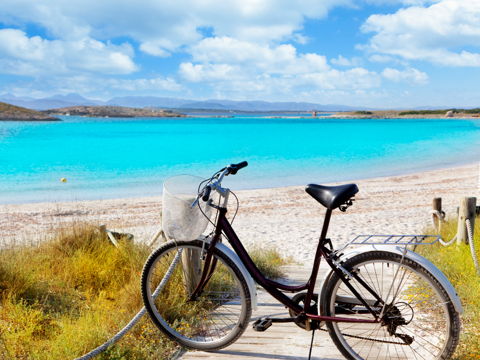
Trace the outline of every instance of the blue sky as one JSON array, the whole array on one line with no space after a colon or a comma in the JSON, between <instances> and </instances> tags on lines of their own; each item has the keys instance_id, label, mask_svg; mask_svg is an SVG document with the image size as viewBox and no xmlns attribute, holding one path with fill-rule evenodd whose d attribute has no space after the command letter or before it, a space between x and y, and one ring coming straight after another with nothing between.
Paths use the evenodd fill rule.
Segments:
<instances>
[{"instance_id":1,"label":"blue sky","mask_svg":"<svg viewBox=\"0 0 480 360\"><path fill-rule=\"evenodd\" d=\"M218 99L315 102L322 104L340 104L381 108L402 108L428 106L480 106L480 0L474 0L216 0L68 0L1 0L0 5L0 94L37 97L59 94L77 93L90 98L106 99L116 96L143 95L197 99Z\"/></svg>"}]
</instances>

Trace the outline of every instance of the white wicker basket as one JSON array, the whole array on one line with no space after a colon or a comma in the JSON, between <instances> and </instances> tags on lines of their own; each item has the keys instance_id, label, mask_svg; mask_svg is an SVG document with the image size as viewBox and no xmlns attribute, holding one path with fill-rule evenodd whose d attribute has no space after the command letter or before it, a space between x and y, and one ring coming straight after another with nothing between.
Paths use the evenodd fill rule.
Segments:
<instances>
[{"instance_id":1,"label":"white wicker basket","mask_svg":"<svg viewBox=\"0 0 480 360\"><path fill-rule=\"evenodd\" d=\"M163 188L162 219L162 223L163 231L169 239L180 240L193 240L199 237L205 230L208 224L208 220L201 212L198 205L192 206L197 194L199 184L203 179L199 177L190 175L180 175L168 178L164 181ZM210 207L200 199L199 204L203 212L210 218L212 212Z\"/></svg>"}]
</instances>

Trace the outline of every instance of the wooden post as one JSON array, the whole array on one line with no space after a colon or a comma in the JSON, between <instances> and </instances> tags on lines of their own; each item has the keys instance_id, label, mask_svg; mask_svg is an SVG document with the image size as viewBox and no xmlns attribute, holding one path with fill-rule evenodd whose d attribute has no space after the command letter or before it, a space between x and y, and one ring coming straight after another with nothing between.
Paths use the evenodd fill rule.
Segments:
<instances>
[{"instance_id":1,"label":"wooden post","mask_svg":"<svg viewBox=\"0 0 480 360\"><path fill-rule=\"evenodd\" d=\"M474 227L476 207L476 197L466 197L462 199L460 204L458 216L457 235L457 244L464 243L468 244L468 237L467 228L465 222L468 218L472 227L472 233Z\"/></svg>"},{"instance_id":2,"label":"wooden post","mask_svg":"<svg viewBox=\"0 0 480 360\"><path fill-rule=\"evenodd\" d=\"M434 227L435 227L436 231L440 231L440 224L442 220L439 216L438 214L443 214L442 209L442 197L438 197L433 199L433 209L434 213L432 214Z\"/></svg>"},{"instance_id":3,"label":"wooden post","mask_svg":"<svg viewBox=\"0 0 480 360\"><path fill-rule=\"evenodd\" d=\"M184 277L184 283L187 293L192 294L201 278L202 271L201 267L200 254L201 250L187 249L184 248L182 255L182 262Z\"/></svg>"}]
</instances>

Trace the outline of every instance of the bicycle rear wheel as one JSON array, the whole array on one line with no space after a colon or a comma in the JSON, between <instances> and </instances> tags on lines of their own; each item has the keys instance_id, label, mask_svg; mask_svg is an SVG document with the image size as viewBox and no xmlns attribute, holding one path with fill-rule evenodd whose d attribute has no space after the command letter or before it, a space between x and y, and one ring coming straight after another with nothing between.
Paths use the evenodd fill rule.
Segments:
<instances>
[{"instance_id":1,"label":"bicycle rear wheel","mask_svg":"<svg viewBox=\"0 0 480 360\"><path fill-rule=\"evenodd\" d=\"M420 359L424 360L447 359L452 355L458 342L460 327L460 319L447 293L434 276L418 263L389 252L373 251L360 254L346 261L342 266L348 271L355 274L377 293L385 303L381 304L354 278L349 281L377 314L382 314L382 322L373 324L328 322L327 326L330 336L343 355L349 359ZM323 315L356 318L373 319L373 316L352 293L338 275L333 272L325 286L321 298L321 311Z\"/></svg>"},{"instance_id":2,"label":"bicycle rear wheel","mask_svg":"<svg viewBox=\"0 0 480 360\"><path fill-rule=\"evenodd\" d=\"M155 325L170 338L185 347L204 351L220 349L232 343L246 330L251 314L251 298L246 280L235 264L222 251L214 249L213 258L216 263L215 270L201 294L194 300L190 300L190 294L196 286L199 276L203 270L204 262L203 256L209 244L202 249L203 241L188 241L168 242L152 253L144 266L141 283L142 294L145 306ZM185 265L187 255L192 265L188 269ZM192 278L197 280L192 282Z\"/></svg>"}]
</instances>

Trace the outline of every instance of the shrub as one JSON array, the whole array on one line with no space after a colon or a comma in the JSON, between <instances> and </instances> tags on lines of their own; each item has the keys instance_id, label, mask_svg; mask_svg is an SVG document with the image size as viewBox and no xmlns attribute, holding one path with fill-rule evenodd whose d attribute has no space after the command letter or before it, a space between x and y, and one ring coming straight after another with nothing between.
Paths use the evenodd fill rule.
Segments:
<instances>
[{"instance_id":1,"label":"shrub","mask_svg":"<svg viewBox=\"0 0 480 360\"><path fill-rule=\"evenodd\" d=\"M480 332L480 325L478 321L480 314L480 278L477 274L471 256L469 246L465 244L453 245L444 247L439 244L431 246L421 246L417 248L420 253L432 261L447 277L455 288L462 302L464 309L464 313L462 319L463 330L461 336L460 343L453 358L454 360L467 359L480 359L480 339L478 335ZM450 221L442 225L441 235L445 239L451 239L456 234L457 226L456 221ZM477 219L475 227L475 244L477 248L477 256L480 257L480 219Z\"/></svg>"}]
</instances>

